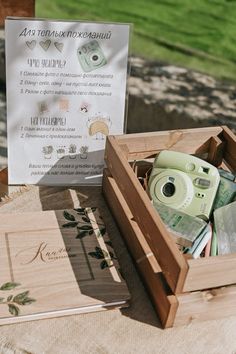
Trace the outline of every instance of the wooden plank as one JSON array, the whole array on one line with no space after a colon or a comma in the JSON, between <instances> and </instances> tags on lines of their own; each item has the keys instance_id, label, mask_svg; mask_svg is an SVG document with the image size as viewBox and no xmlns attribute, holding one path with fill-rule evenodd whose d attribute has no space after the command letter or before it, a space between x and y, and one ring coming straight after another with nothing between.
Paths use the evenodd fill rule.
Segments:
<instances>
[{"instance_id":1,"label":"wooden plank","mask_svg":"<svg viewBox=\"0 0 236 354\"><path fill-rule=\"evenodd\" d=\"M7 195L8 193L8 172L7 168L4 169L0 171L0 200L1 202L1 198Z\"/></svg>"},{"instance_id":2,"label":"wooden plank","mask_svg":"<svg viewBox=\"0 0 236 354\"><path fill-rule=\"evenodd\" d=\"M210 138L211 136L220 134L222 131L223 127L219 126L215 127L207 127L199 128L185 129L173 130L161 131L157 131L142 133L134 133L128 134L116 135L117 140L121 143L128 143L132 140L140 139L152 136L153 137L165 136L170 133L168 132L180 131L184 133L185 134L202 134L206 135Z\"/></svg>"},{"instance_id":3,"label":"wooden plank","mask_svg":"<svg viewBox=\"0 0 236 354\"><path fill-rule=\"evenodd\" d=\"M126 202L115 181L110 175L108 170L104 170L103 181L103 192L113 214L117 221L130 252L141 275L149 293L164 328L171 327L173 323L178 304L175 296L167 292L166 288L163 283L163 278L160 267L152 253L150 248L137 223L134 221L133 216Z\"/></svg>"},{"instance_id":4,"label":"wooden plank","mask_svg":"<svg viewBox=\"0 0 236 354\"><path fill-rule=\"evenodd\" d=\"M117 141L119 145L126 144L129 150L129 159L146 158L155 155L159 151L166 149L170 150L174 150L191 154L198 152L201 148L204 143L213 136L219 135L222 131L222 127L217 127L215 128L209 128L189 129L168 131L148 133L144 133L123 135L116 136Z\"/></svg>"},{"instance_id":5,"label":"wooden plank","mask_svg":"<svg viewBox=\"0 0 236 354\"><path fill-rule=\"evenodd\" d=\"M0 183L6 185L8 185L8 170L9 169L5 168L1 170L0 173Z\"/></svg>"},{"instance_id":6,"label":"wooden plank","mask_svg":"<svg viewBox=\"0 0 236 354\"><path fill-rule=\"evenodd\" d=\"M117 144L114 136L109 136L107 139L105 153L105 159L108 167L112 175L116 181L124 197L127 202L136 222L137 222L146 240L159 263L166 278L173 292L177 293L182 291L182 290L188 267L187 263L174 242L168 233L164 225L159 216L151 204L150 200L138 180L118 144Z\"/></svg>"},{"instance_id":7,"label":"wooden plank","mask_svg":"<svg viewBox=\"0 0 236 354\"><path fill-rule=\"evenodd\" d=\"M208 158L208 154L210 149L211 138L207 139L195 152L194 155L205 160L209 159Z\"/></svg>"},{"instance_id":8,"label":"wooden plank","mask_svg":"<svg viewBox=\"0 0 236 354\"><path fill-rule=\"evenodd\" d=\"M236 172L236 137L233 133L227 126L223 126L223 138L225 139L226 143L224 155L224 158L228 164L232 167L233 171Z\"/></svg>"},{"instance_id":9,"label":"wooden plank","mask_svg":"<svg viewBox=\"0 0 236 354\"><path fill-rule=\"evenodd\" d=\"M8 16L25 17L34 17L35 13L35 0L22 0L19 2L15 0L0 0L0 26L3 27L4 25L5 18Z\"/></svg>"},{"instance_id":10,"label":"wooden plank","mask_svg":"<svg viewBox=\"0 0 236 354\"><path fill-rule=\"evenodd\" d=\"M215 136L213 136L210 140L210 145L209 152L208 156L207 161L217 167L221 165L223 159L225 142L222 141L219 137Z\"/></svg>"},{"instance_id":11,"label":"wooden plank","mask_svg":"<svg viewBox=\"0 0 236 354\"><path fill-rule=\"evenodd\" d=\"M226 255L211 257L201 258L193 260L188 260L189 270L185 282L183 289L183 292L193 291L202 289L218 287L221 286L236 283L236 271L235 273L236 265L236 254L230 254Z\"/></svg>"},{"instance_id":12,"label":"wooden plank","mask_svg":"<svg viewBox=\"0 0 236 354\"><path fill-rule=\"evenodd\" d=\"M236 315L236 285L226 287L213 289L204 291L180 295L177 296L179 304L175 319L174 326L178 326L191 323L192 322L196 322L221 318Z\"/></svg>"},{"instance_id":13,"label":"wooden plank","mask_svg":"<svg viewBox=\"0 0 236 354\"><path fill-rule=\"evenodd\" d=\"M127 243L129 248L132 247L132 255L135 260L137 264L141 263L141 260L148 259L153 273L158 273L162 271L147 242L142 234L138 225L134 219L132 214L128 206L115 181L112 177L106 168L103 175L103 182L102 186L104 195L109 204L114 215L119 217L116 219ZM117 213L118 208L121 214ZM128 230L131 232L124 232Z\"/></svg>"}]
</instances>

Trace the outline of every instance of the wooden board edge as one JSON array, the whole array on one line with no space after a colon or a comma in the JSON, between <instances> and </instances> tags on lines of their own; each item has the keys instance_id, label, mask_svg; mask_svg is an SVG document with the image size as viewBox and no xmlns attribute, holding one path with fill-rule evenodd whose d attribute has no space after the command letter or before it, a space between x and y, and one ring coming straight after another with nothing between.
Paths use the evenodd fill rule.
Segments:
<instances>
[{"instance_id":1,"label":"wooden board edge","mask_svg":"<svg viewBox=\"0 0 236 354\"><path fill-rule=\"evenodd\" d=\"M232 167L235 172L236 170L236 148L235 150L236 142L236 137L234 133L226 126L222 126L223 130L222 134L223 138L225 141L226 142L224 152L224 158L227 163Z\"/></svg>"},{"instance_id":2,"label":"wooden board edge","mask_svg":"<svg viewBox=\"0 0 236 354\"><path fill-rule=\"evenodd\" d=\"M210 140L210 145L209 150L208 157L207 161L217 167L221 165L223 159L225 143L217 136L213 136Z\"/></svg>"},{"instance_id":3,"label":"wooden board edge","mask_svg":"<svg viewBox=\"0 0 236 354\"><path fill-rule=\"evenodd\" d=\"M233 286L221 287L202 291L198 291L191 293L181 294L177 295L179 305L173 326L175 327L203 321L217 319L232 316L232 315L236 316L236 285L231 285Z\"/></svg>"},{"instance_id":4,"label":"wooden board edge","mask_svg":"<svg viewBox=\"0 0 236 354\"><path fill-rule=\"evenodd\" d=\"M114 136L108 136L106 143L105 156L105 161L110 172L116 181L118 186L126 200L132 213L147 241L151 249L161 266L168 283L174 293L180 293L182 290L188 270L188 265L185 259L168 233L160 217L153 207L147 195L135 175L123 153L116 141ZM165 253L165 257L161 256Z\"/></svg>"},{"instance_id":5,"label":"wooden board edge","mask_svg":"<svg viewBox=\"0 0 236 354\"><path fill-rule=\"evenodd\" d=\"M116 135L114 136L118 143L119 144L123 144L129 141L130 140L138 138L139 139L152 136L163 136L170 133L171 132L180 131L184 133L184 134L191 133L201 133L199 134L205 133L209 133L209 138L212 136L217 135L221 133L224 127L218 126L214 127L210 127L194 128L187 129L189 128L184 129L168 130L162 131L158 131L139 133L134 133L128 134Z\"/></svg>"},{"instance_id":6,"label":"wooden board edge","mask_svg":"<svg viewBox=\"0 0 236 354\"><path fill-rule=\"evenodd\" d=\"M0 326L31 321L60 317L84 314L95 312L99 312L108 310L113 309L121 308L125 308L129 306L129 301L126 301L126 300L116 304L112 303L110 305L108 304L99 304L91 306L86 306L78 308L72 308L60 310L41 312L43 313L37 313L33 314L16 316L3 318L0 319Z\"/></svg>"},{"instance_id":7,"label":"wooden board edge","mask_svg":"<svg viewBox=\"0 0 236 354\"><path fill-rule=\"evenodd\" d=\"M123 136L122 135L114 136L113 137L118 145L123 151L125 146L126 152L128 149L128 158L132 160L148 158L155 156L158 152L164 149L178 151L193 154L198 151L205 142L211 139L213 136L218 137L222 132L221 126L216 128L210 128L180 129L147 133L130 134Z\"/></svg>"},{"instance_id":8,"label":"wooden board edge","mask_svg":"<svg viewBox=\"0 0 236 354\"><path fill-rule=\"evenodd\" d=\"M215 256L203 258L195 259L191 259L187 261L189 266L189 270L187 275L183 289L183 293L191 291L197 291L209 288L213 288L230 285L236 283L236 274L234 270L236 266L236 254L228 254L230 255Z\"/></svg>"},{"instance_id":9,"label":"wooden board edge","mask_svg":"<svg viewBox=\"0 0 236 354\"><path fill-rule=\"evenodd\" d=\"M152 257L145 257L145 253L141 246L146 243L145 238L137 224L132 218L132 214L126 202L115 181L107 169L105 168L103 178L103 193L107 201L116 220L132 256L150 295L152 299L155 308L161 321L163 328L172 327L178 306L178 302L176 300L176 296L172 294L167 294L163 281L163 277L160 266L153 267ZM139 259L142 259L142 262L137 261L137 254L134 255L134 244L140 243L140 254L138 255ZM148 253L148 244L145 249ZM134 240L132 243L130 239ZM158 264L156 260L154 261Z\"/></svg>"}]
</instances>

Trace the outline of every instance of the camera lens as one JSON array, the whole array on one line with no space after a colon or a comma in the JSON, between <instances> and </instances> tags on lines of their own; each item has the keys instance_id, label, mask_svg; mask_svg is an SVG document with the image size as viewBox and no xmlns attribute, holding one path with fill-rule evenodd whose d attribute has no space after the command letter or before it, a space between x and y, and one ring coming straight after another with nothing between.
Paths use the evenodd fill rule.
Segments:
<instances>
[{"instance_id":1,"label":"camera lens","mask_svg":"<svg viewBox=\"0 0 236 354\"><path fill-rule=\"evenodd\" d=\"M92 60L95 61L97 61L99 57L98 58L98 54L97 56L96 54L92 56Z\"/></svg>"},{"instance_id":2,"label":"camera lens","mask_svg":"<svg viewBox=\"0 0 236 354\"><path fill-rule=\"evenodd\" d=\"M175 192L175 185L173 184L174 183L168 182L162 187L162 191L164 195L164 196L169 197L173 196Z\"/></svg>"}]
</instances>

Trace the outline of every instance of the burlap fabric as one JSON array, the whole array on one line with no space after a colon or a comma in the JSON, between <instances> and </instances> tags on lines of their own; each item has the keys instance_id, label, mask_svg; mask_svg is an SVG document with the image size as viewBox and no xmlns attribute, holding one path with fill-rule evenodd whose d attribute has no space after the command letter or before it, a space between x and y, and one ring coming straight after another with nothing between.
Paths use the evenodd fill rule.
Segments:
<instances>
[{"instance_id":1,"label":"burlap fabric","mask_svg":"<svg viewBox=\"0 0 236 354\"><path fill-rule=\"evenodd\" d=\"M0 331L0 354L24 354L28 353L37 354L74 354L78 353L87 354L97 353L102 354L150 353L167 354L198 354L202 353L213 354L231 354L236 353L236 317L198 323L192 323L187 326L163 330L154 310L121 237L116 225L102 196L100 188L83 188L75 189L40 187L31 187L1 204L0 213L35 211L53 209L72 208L79 205L86 206L99 206L107 225L108 231L112 240L132 297L130 308L122 310L112 310L104 312L49 319L11 325L1 326Z\"/></svg>"}]
</instances>

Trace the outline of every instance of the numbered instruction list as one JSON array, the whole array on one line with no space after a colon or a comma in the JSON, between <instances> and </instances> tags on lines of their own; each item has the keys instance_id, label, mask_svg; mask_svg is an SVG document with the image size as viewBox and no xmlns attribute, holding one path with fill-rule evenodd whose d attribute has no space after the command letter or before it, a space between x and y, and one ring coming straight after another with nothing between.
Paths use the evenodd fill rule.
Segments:
<instances>
[{"instance_id":1,"label":"numbered instruction list","mask_svg":"<svg viewBox=\"0 0 236 354\"><path fill-rule=\"evenodd\" d=\"M129 25L36 20L28 20L9 17L6 21L6 51L7 97L8 144L8 158L9 184L82 185L100 184L104 162L104 152L106 136L110 134L123 134L124 126L129 30Z\"/></svg>"}]
</instances>

